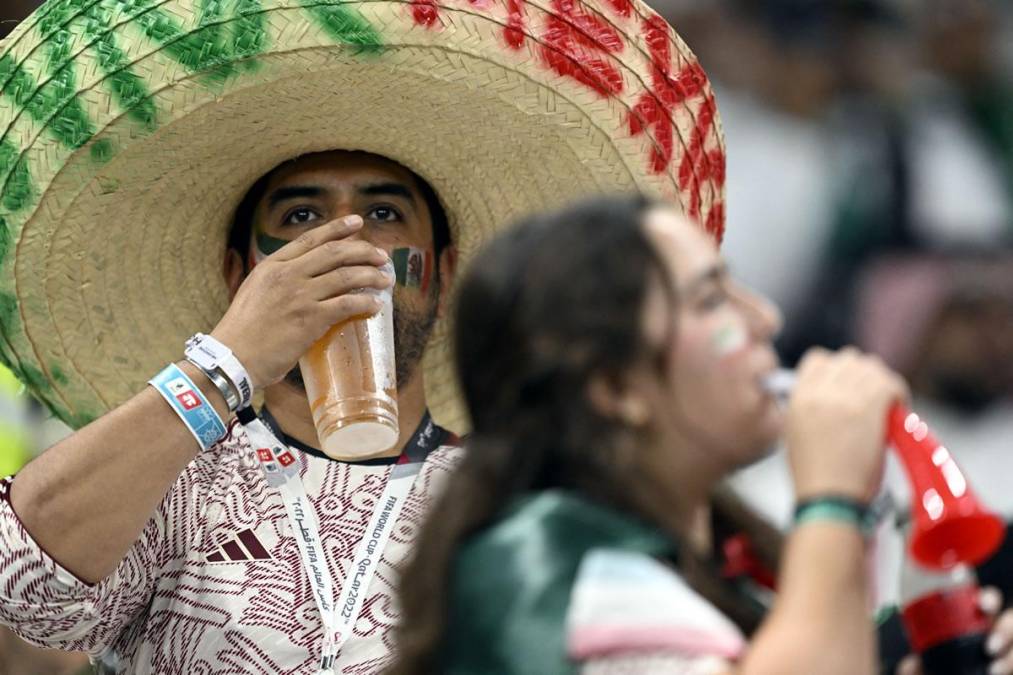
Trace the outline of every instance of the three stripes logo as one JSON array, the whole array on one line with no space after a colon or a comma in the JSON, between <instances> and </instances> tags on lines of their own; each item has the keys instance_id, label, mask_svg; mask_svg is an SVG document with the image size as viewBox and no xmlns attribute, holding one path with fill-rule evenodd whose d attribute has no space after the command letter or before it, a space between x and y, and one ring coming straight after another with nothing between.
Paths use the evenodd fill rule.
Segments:
<instances>
[{"instance_id":1,"label":"three stripes logo","mask_svg":"<svg viewBox=\"0 0 1013 675\"><path fill-rule=\"evenodd\" d=\"M210 563L217 563L240 562L255 560L269 560L273 558L250 528L234 534L231 538L220 543L217 551L206 556L206 561Z\"/></svg>"}]
</instances>

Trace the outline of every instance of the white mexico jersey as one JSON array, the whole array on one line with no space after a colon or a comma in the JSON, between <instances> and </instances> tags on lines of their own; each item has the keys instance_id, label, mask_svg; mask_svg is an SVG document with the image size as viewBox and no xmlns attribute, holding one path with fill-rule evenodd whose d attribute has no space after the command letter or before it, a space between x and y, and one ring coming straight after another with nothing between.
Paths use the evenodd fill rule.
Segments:
<instances>
[{"instance_id":1,"label":"white mexico jersey","mask_svg":"<svg viewBox=\"0 0 1013 675\"><path fill-rule=\"evenodd\" d=\"M26 532L8 500L10 480L0 482L0 620L35 645L85 651L116 662L120 673L264 673L314 673L319 665L323 626L279 493L266 484L241 426L233 424L226 439L197 457L181 475L115 573L97 585L85 584L53 560ZM334 669L339 673L378 673L390 664L397 619L396 582L432 498L462 455L457 447L443 446L429 454L401 512L356 621L352 638L344 645ZM301 477L318 516L327 562L339 593L348 575L355 547L363 537L375 505L383 492L391 465L347 464L298 453L303 462Z\"/></svg>"}]
</instances>

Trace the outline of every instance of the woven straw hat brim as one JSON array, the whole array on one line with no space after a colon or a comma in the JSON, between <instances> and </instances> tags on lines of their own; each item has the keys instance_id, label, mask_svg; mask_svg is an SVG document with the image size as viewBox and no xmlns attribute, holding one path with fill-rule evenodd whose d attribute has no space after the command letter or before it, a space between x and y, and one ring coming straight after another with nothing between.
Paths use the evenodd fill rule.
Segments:
<instances>
[{"instance_id":1,"label":"woven straw hat brim","mask_svg":"<svg viewBox=\"0 0 1013 675\"><path fill-rule=\"evenodd\" d=\"M636 189L671 199L720 237L723 226L723 142L710 87L685 44L644 5L624 0L598 3L571 0L422 3L303 0L64 0L45 4L0 46L0 317L3 358L62 419L80 427L137 392L166 362L180 358L183 339L215 325L228 304L221 263L234 208L254 181L279 163L305 153L334 149L365 150L399 161L429 181L445 206L463 266L494 231L518 216L588 194ZM454 384L446 320L439 320L424 358L428 401L436 420L458 432L468 426Z\"/></svg>"}]
</instances>

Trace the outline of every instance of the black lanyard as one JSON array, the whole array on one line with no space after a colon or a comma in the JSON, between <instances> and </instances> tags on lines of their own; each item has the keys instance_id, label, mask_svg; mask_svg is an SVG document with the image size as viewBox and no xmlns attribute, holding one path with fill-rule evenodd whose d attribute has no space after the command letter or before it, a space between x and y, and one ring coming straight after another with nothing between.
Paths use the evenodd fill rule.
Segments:
<instances>
[{"instance_id":1,"label":"black lanyard","mask_svg":"<svg viewBox=\"0 0 1013 675\"><path fill-rule=\"evenodd\" d=\"M408 462L412 463L425 461L430 452L444 444L450 436L449 432L433 423L428 409L417 428L398 456L377 458L358 461L341 461L344 463L365 466L386 466ZM258 416L278 438L288 445L310 455L331 461L338 461L328 456L318 449L308 445L286 434L265 405L261 409Z\"/></svg>"}]
</instances>

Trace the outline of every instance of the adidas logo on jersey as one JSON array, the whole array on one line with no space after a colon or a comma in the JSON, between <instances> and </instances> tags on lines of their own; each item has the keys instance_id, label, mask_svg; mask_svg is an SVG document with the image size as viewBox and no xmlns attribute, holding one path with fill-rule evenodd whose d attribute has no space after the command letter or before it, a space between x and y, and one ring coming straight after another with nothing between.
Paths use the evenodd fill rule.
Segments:
<instances>
[{"instance_id":1,"label":"adidas logo on jersey","mask_svg":"<svg viewBox=\"0 0 1013 675\"><path fill-rule=\"evenodd\" d=\"M213 563L236 562L255 560L267 560L272 558L268 551L261 543L251 529L247 529L233 535L230 539L223 541L219 544L218 550L206 556L206 562Z\"/></svg>"}]
</instances>

